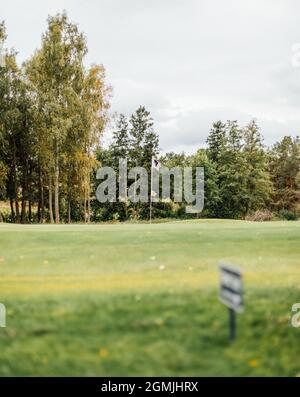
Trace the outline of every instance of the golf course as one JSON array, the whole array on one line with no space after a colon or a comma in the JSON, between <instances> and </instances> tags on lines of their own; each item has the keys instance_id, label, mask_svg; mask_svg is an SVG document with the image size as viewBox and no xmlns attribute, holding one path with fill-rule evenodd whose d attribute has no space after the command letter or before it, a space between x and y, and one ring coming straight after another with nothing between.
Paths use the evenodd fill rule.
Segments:
<instances>
[{"instance_id":1,"label":"golf course","mask_svg":"<svg viewBox=\"0 0 300 397\"><path fill-rule=\"evenodd\" d=\"M225 220L193 220L149 224L137 223L50 225L26 225L0 224L0 302L6 306L6 328L0 328L0 376L142 376L300 376L300 328L291 327L292 305L300 301L300 221L253 222ZM237 339L231 344L228 338L228 309L218 300L219 278L218 266L221 261L237 266L243 271L245 312L237 315Z\"/></svg>"}]
</instances>

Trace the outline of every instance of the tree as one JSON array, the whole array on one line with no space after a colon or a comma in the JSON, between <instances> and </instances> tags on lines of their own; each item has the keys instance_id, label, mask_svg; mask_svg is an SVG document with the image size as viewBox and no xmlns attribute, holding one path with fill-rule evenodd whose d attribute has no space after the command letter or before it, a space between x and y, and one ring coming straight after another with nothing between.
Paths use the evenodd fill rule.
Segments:
<instances>
[{"instance_id":1,"label":"tree","mask_svg":"<svg viewBox=\"0 0 300 397\"><path fill-rule=\"evenodd\" d=\"M0 98L1 107L0 116L0 162L3 164L2 169L2 181L6 181L6 194L10 201L12 220L18 222L26 222L26 204L29 200L29 210L31 207L31 179L35 161L33 149L34 145L34 139L32 127L32 100L27 83L21 71L18 67L16 61L15 50L7 51L3 54L4 62L0 68L0 79L1 83ZM0 24L0 40L4 40L6 37L4 24ZM4 190L2 186L2 196Z\"/></svg>"},{"instance_id":2,"label":"tree","mask_svg":"<svg viewBox=\"0 0 300 397\"><path fill-rule=\"evenodd\" d=\"M242 148L243 144L242 137L242 131L236 121L228 121L226 124L226 135L220 147L220 151L217 156L216 167L218 175L218 185L220 197L220 204L216 212L216 216L221 217L237 218L244 214L247 200L247 190L246 181L247 167L245 159L242 153Z\"/></svg>"},{"instance_id":3,"label":"tree","mask_svg":"<svg viewBox=\"0 0 300 397\"><path fill-rule=\"evenodd\" d=\"M113 161L112 165L116 170L119 165L119 158L128 158L130 149L130 145L129 130L128 122L126 118L123 114L120 114L118 119L117 119L115 128L113 132L112 142L110 146L110 150Z\"/></svg>"},{"instance_id":4,"label":"tree","mask_svg":"<svg viewBox=\"0 0 300 397\"><path fill-rule=\"evenodd\" d=\"M87 50L85 40L82 34L78 32L77 26L68 22L66 14L58 15L48 18L48 30L43 36L41 49L35 54L33 60L28 64L27 71L29 77L45 106L42 111L47 122L44 134L48 135L51 150L54 154L52 163L49 168L49 201L52 205L52 182L54 179L54 195L55 217L56 224L60 222L59 201L60 167L62 160L62 154L68 130L72 125L72 116L71 116L73 100L76 95L76 89L83 77L82 59Z\"/></svg>"},{"instance_id":5,"label":"tree","mask_svg":"<svg viewBox=\"0 0 300 397\"><path fill-rule=\"evenodd\" d=\"M266 157L263 146L263 140L256 123L253 119L245 128L240 128L236 121L227 121L226 125L221 122L214 123L208 139L208 147L207 152L209 158L215 166L217 177L217 184L219 192L219 203L218 208L215 212L215 215L221 217L234 217L232 218L244 217L250 212L265 208L270 203L270 195L272 191L272 184L268 173Z\"/></svg>"},{"instance_id":6,"label":"tree","mask_svg":"<svg viewBox=\"0 0 300 397\"><path fill-rule=\"evenodd\" d=\"M203 211L200 216L213 217L218 213L218 208L220 204L220 198L218 182L218 177L215 163L209 159L207 153L205 149L200 149L193 155L188 157L187 161L187 165L193 167L204 167L204 203L205 203Z\"/></svg>"},{"instance_id":7,"label":"tree","mask_svg":"<svg viewBox=\"0 0 300 397\"><path fill-rule=\"evenodd\" d=\"M246 180L248 200L246 202L245 215L254 211L266 208L270 202L270 196L272 192L272 185L267 167L267 157L264 150L263 143L263 139L260 133L257 123L253 120L243 129L244 141L243 153L247 166L247 175Z\"/></svg>"},{"instance_id":8,"label":"tree","mask_svg":"<svg viewBox=\"0 0 300 397\"><path fill-rule=\"evenodd\" d=\"M226 141L226 125L220 121L216 121L218 122L213 123L212 129L210 131L208 136L207 141L208 146L207 151L208 158L217 165L218 165L218 161L221 154L225 147Z\"/></svg>"},{"instance_id":9,"label":"tree","mask_svg":"<svg viewBox=\"0 0 300 397\"><path fill-rule=\"evenodd\" d=\"M4 81L6 76L4 71L5 63L5 59L2 46L6 38L6 32L4 22L0 22L0 46L1 44L0 52L0 84L0 115L0 200L6 198L6 189L5 187L8 170L4 160L4 152L5 138L4 134L5 134L3 121L3 117L4 99L7 92L7 85ZM1 211L0 207L0 222L4 221L3 220Z\"/></svg>"},{"instance_id":10,"label":"tree","mask_svg":"<svg viewBox=\"0 0 300 397\"><path fill-rule=\"evenodd\" d=\"M5 187L7 175L7 168L4 162L2 161L0 161L0 200L2 200L6 198L6 191ZM0 209L0 222L3 222L3 217L1 211L1 207Z\"/></svg>"},{"instance_id":11,"label":"tree","mask_svg":"<svg viewBox=\"0 0 300 397\"><path fill-rule=\"evenodd\" d=\"M280 142L275 144L269 153L269 168L274 187L274 191L272 195L273 208L277 210L289 210L294 211L299 204L300 200L300 141L299 137L293 138L289 136L285 136Z\"/></svg>"},{"instance_id":12,"label":"tree","mask_svg":"<svg viewBox=\"0 0 300 397\"><path fill-rule=\"evenodd\" d=\"M151 173L152 157L157 156L159 148L159 141L157 133L153 130L153 120L150 115L150 112L146 110L144 106L140 106L130 117L130 137L129 164L134 167L144 167L150 176ZM141 213L148 214L148 205L140 203L133 205L132 211L135 217L140 217ZM149 199L150 201L151 189L151 178L149 177L148 180L148 191Z\"/></svg>"},{"instance_id":13,"label":"tree","mask_svg":"<svg viewBox=\"0 0 300 397\"><path fill-rule=\"evenodd\" d=\"M26 66L26 72L32 88L36 95L38 115L38 150L40 181L40 202L43 203L43 183L48 180L47 186L49 194L48 204L50 220L53 221L52 204L52 192L54 187L54 198L55 220L59 224L61 215L68 214L67 219L71 221L72 207L74 212L78 203L82 202L84 219L90 221L90 175L96 164L96 160L92 152L99 143L99 138L103 131L107 120L106 112L108 107L108 89L104 83L105 73L103 66L94 65L87 72L83 66L83 58L87 52L86 41L84 35L80 33L77 26L69 22L65 13L48 18L48 28L42 39L42 45Z\"/></svg>"},{"instance_id":14,"label":"tree","mask_svg":"<svg viewBox=\"0 0 300 397\"><path fill-rule=\"evenodd\" d=\"M151 166L152 156L158 155L159 141L158 136L153 127L153 120L150 115L150 112L146 110L144 106L140 106L136 111L130 118L130 155L131 165L136 166L145 167L149 173Z\"/></svg>"}]
</instances>

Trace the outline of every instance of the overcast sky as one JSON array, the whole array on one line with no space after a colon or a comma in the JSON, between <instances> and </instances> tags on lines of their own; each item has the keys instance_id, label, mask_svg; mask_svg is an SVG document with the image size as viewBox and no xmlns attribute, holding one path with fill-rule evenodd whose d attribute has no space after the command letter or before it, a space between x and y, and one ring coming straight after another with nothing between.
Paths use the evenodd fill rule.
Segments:
<instances>
[{"instance_id":1,"label":"overcast sky","mask_svg":"<svg viewBox=\"0 0 300 397\"><path fill-rule=\"evenodd\" d=\"M8 36L7 46L15 48L19 53L18 58L20 62L28 58L40 44L42 32L46 30L46 20L48 15L66 10L71 20L77 23L87 38L89 50L86 63L103 63L107 72L107 82L113 86L112 112L120 112L129 115L141 104L151 111L160 140L160 146L163 151L175 150L190 153L204 144L212 122L216 120L237 119L242 126L255 117L258 121L268 146L286 134L300 135L300 70L291 47L300 42L300 2L296 0L66 0L1 0L0 19L5 19Z\"/></svg>"}]
</instances>

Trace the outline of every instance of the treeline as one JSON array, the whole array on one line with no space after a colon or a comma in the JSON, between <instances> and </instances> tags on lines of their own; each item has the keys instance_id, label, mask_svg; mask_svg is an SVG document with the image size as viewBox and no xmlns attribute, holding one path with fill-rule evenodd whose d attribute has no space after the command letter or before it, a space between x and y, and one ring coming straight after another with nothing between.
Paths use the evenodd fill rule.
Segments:
<instances>
[{"instance_id":1,"label":"treeline","mask_svg":"<svg viewBox=\"0 0 300 397\"><path fill-rule=\"evenodd\" d=\"M87 52L86 39L74 24L70 23L65 13L48 18L48 27L42 38L41 47L20 68L17 64L15 51L6 51L0 63L0 220L22 223L33 222L63 222L149 219L149 203L118 202L101 204L94 198L97 186L96 171L99 166L111 166L118 172L119 158L127 158L129 168L140 166L146 168L150 176L151 158L159 155L159 140L149 112L141 106L128 118L121 114L113 123L111 144L105 150L101 145L101 138L108 121L107 110L109 106L110 89L105 83L105 71L102 65L95 65L88 69L83 66L83 59ZM265 147L258 125L253 120L245 127L240 127L236 121L215 122L208 134L206 149L200 149L193 155L170 153L160 156L161 163L167 167L205 167L205 206L200 216L224 218L247 218L258 212L277 215L292 219L299 215L300 191L300 138L287 136L270 148ZM185 203L175 203L172 195L170 202L161 201L153 204L153 217L193 217L197 215L186 214ZM5 27L3 22L0 26L0 42L6 39ZM9 202L9 212L6 207Z\"/></svg>"},{"instance_id":2,"label":"treeline","mask_svg":"<svg viewBox=\"0 0 300 397\"><path fill-rule=\"evenodd\" d=\"M160 157L161 163L170 169L174 167L204 167L205 173L205 204L201 217L234 218L244 218L253 216L259 210L269 219L271 212L284 218L293 219L297 218L300 208L300 141L298 137L294 138L287 136L277 143L271 149L266 149L263 144L263 138L256 123L253 119L246 127L241 128L236 121L218 122L214 123L207 139L207 148L198 150L194 155L168 153ZM126 157L130 166L140 165L149 170L151 163L151 156L158 152L158 137L153 131L153 124L149 113L142 107L127 120L122 114L118 119L110 147L106 150L100 149L97 155L97 160L118 170L118 161L120 157ZM93 205L93 212L95 220L108 220L117 219L124 220L132 218L141 219L149 219L149 204L117 203L100 204L95 201ZM157 217L192 217L196 216L186 214L185 203L176 203L172 202L153 203L153 215Z\"/></svg>"},{"instance_id":3,"label":"treeline","mask_svg":"<svg viewBox=\"0 0 300 397\"><path fill-rule=\"evenodd\" d=\"M83 59L87 52L86 39L76 26L68 21L65 13L48 18L48 29L42 37L41 46L28 61L19 67L16 61L16 54L15 50L6 51L2 56L0 68L0 199L10 201L10 215L5 214L0 210L1 218L13 222L55 222L77 220L90 221L91 173L98 166L94 153L106 124L109 93L109 89L105 84L105 72L102 65L95 65L88 69L83 66ZM0 42L5 42L6 36L5 24L0 23Z\"/></svg>"},{"instance_id":4,"label":"treeline","mask_svg":"<svg viewBox=\"0 0 300 397\"><path fill-rule=\"evenodd\" d=\"M127 159L127 164L128 170L135 167L142 167L146 169L148 174L148 193L150 202L151 181L150 181L152 158L158 156L159 150L159 138L153 127L153 120L145 107L141 106L127 119L122 113L115 121L112 136L112 140L109 148L105 149L99 147L96 153L96 157L100 164L111 167L116 171L117 178L119 169L119 159ZM122 221L130 219L149 219L149 204L145 203L119 202L102 204L95 199L92 201L93 217L94 221L120 220ZM168 216L170 204L161 203L154 204L154 216L164 217ZM93 183L95 187L101 182L96 180L94 175ZM135 181L129 181L129 184Z\"/></svg>"}]
</instances>

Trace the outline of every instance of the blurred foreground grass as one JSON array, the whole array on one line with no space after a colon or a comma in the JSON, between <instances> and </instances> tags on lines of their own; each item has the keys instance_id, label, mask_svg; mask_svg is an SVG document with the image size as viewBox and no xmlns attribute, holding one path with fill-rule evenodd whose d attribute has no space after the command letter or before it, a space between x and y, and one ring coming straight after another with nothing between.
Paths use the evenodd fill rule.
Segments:
<instances>
[{"instance_id":1,"label":"blurred foreground grass","mask_svg":"<svg viewBox=\"0 0 300 397\"><path fill-rule=\"evenodd\" d=\"M300 222L253 223L237 221L196 221L153 224L83 225L0 225L0 301L7 307L7 328L0 328L0 375L87 375L91 376L128 375L260 375L265 376L300 375L300 328L292 328L290 324L292 303L300 302ZM218 264L220 260L239 265L244 271L246 312L238 316L238 339L233 345L228 342L228 312L218 300Z\"/></svg>"}]
</instances>

